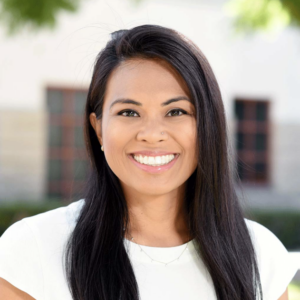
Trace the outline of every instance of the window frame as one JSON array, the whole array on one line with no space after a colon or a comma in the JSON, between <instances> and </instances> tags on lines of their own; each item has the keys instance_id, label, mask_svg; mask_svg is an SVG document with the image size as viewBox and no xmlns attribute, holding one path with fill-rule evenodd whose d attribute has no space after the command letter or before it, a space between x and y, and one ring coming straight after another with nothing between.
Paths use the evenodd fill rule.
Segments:
<instances>
[{"instance_id":1,"label":"window frame","mask_svg":"<svg viewBox=\"0 0 300 300\"><path fill-rule=\"evenodd\" d=\"M88 88L74 88L58 86L47 86L45 90L46 92L46 101L48 137L47 138L47 189L46 193L49 198L54 197L58 197L69 200L76 200L82 191L85 180L76 180L75 175L76 170L74 170L75 161L85 161L89 166L89 162L84 143L81 147L79 145L75 145L75 133L79 126L83 129L84 121L85 100L84 102L82 114L75 112L75 97L76 93L88 93ZM48 94L49 91L61 91L63 95L62 111L60 113L52 112L50 110ZM49 163L56 160L61 160L61 170L62 168L61 178L56 180L49 178ZM49 134L50 130L49 126L56 126L57 128L61 128L61 145L51 146Z\"/></svg>"},{"instance_id":2,"label":"window frame","mask_svg":"<svg viewBox=\"0 0 300 300\"><path fill-rule=\"evenodd\" d=\"M236 126L234 135L235 145L234 145L236 156L237 171L240 182L245 186L254 186L269 187L271 184L270 177L271 161L270 157L271 151L270 108L270 101L266 99L253 99L236 97L233 102L234 108L234 117ZM256 134L265 134L266 137L264 150L256 150ZM258 178L255 172L255 165L259 163L264 163L265 167L264 178ZM261 105L262 103L265 104L265 120L257 120L257 104ZM237 117L236 106L241 103L243 103L243 119ZM244 145L243 149L239 149L238 145L238 135L243 133ZM240 170L242 170L246 177L239 176L241 175Z\"/></svg>"}]
</instances>

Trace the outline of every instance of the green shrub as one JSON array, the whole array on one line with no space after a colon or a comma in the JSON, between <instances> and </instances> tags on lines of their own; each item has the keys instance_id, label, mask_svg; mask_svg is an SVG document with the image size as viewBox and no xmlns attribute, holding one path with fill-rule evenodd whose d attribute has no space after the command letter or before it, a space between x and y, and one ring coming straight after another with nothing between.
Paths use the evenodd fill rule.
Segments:
<instances>
[{"instance_id":1,"label":"green shrub","mask_svg":"<svg viewBox=\"0 0 300 300\"><path fill-rule=\"evenodd\" d=\"M295 210L295 211L288 210L276 211L254 210L246 212L246 218L257 222L261 224L267 228L275 234L289 251L298 250L299 252L300 246L300 211Z\"/></svg>"},{"instance_id":2,"label":"green shrub","mask_svg":"<svg viewBox=\"0 0 300 300\"><path fill-rule=\"evenodd\" d=\"M4 203L0 203L0 237L8 227L14 223L26 217L33 216L53 209L64 206L70 204L65 202L56 200L56 201L29 202L18 202Z\"/></svg>"},{"instance_id":3,"label":"green shrub","mask_svg":"<svg viewBox=\"0 0 300 300\"><path fill-rule=\"evenodd\" d=\"M289 300L299 300L300 298L300 282L295 281L291 281L288 287Z\"/></svg>"},{"instance_id":4,"label":"green shrub","mask_svg":"<svg viewBox=\"0 0 300 300\"><path fill-rule=\"evenodd\" d=\"M275 234L281 241L288 250L300 250L300 211L276 211L256 210L246 211L244 216L248 219L253 220L263 225ZM41 213L60 207L68 205L70 203L56 200L56 201L30 202L17 202L2 204L0 204L0 237L8 227L17 221L23 218Z\"/></svg>"}]
</instances>

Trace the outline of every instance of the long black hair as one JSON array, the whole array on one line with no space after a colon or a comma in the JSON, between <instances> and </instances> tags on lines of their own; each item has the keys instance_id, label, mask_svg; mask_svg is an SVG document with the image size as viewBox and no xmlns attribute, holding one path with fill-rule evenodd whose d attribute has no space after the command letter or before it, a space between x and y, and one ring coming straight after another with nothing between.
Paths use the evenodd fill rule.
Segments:
<instances>
[{"instance_id":1,"label":"long black hair","mask_svg":"<svg viewBox=\"0 0 300 300\"><path fill-rule=\"evenodd\" d=\"M79 214L75 227L68 240L65 256L67 281L74 300L136 300L140 299L137 281L123 241L125 234L122 227L130 221L126 201L118 178L112 171L107 163L94 130L90 123L89 116L94 111L98 119L101 119L104 95L109 75L122 61L134 58L147 59L161 59L171 64L180 74L188 86L196 111L198 164L194 172L187 181L185 199L188 210L190 232L198 246L197 250L211 276L218 300L256 300L258 291L262 300L261 284L256 255L243 213L234 188L234 178L236 174L236 168L232 168L230 161L225 113L219 86L207 59L196 45L185 36L172 29L156 25L141 25L128 30L120 30L111 34L111 39L97 56L88 92L85 110L84 130L86 147L90 161L90 171L83 196L84 204Z\"/></svg>"}]
</instances>

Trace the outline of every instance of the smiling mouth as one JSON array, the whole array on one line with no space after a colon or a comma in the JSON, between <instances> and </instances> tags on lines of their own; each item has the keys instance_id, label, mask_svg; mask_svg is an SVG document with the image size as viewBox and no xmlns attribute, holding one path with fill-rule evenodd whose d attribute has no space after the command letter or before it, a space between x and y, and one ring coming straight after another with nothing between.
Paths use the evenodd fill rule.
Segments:
<instances>
[{"instance_id":1,"label":"smiling mouth","mask_svg":"<svg viewBox=\"0 0 300 300\"><path fill-rule=\"evenodd\" d=\"M130 154L131 157L137 162L143 165L151 166L153 167L164 166L169 164L175 159L179 156L179 153L171 153L173 154L163 155L149 156L138 154L139 155Z\"/></svg>"}]
</instances>

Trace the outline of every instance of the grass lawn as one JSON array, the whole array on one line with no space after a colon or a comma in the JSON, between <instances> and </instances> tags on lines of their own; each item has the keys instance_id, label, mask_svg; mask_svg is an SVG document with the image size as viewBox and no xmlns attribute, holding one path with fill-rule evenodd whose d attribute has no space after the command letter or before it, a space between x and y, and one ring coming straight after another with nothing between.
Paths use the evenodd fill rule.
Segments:
<instances>
[{"instance_id":1,"label":"grass lawn","mask_svg":"<svg viewBox=\"0 0 300 300\"><path fill-rule=\"evenodd\" d=\"M299 281L295 282L297 281L293 281L289 284L288 288L289 298L289 300L299 300L300 298L300 283Z\"/></svg>"}]
</instances>

